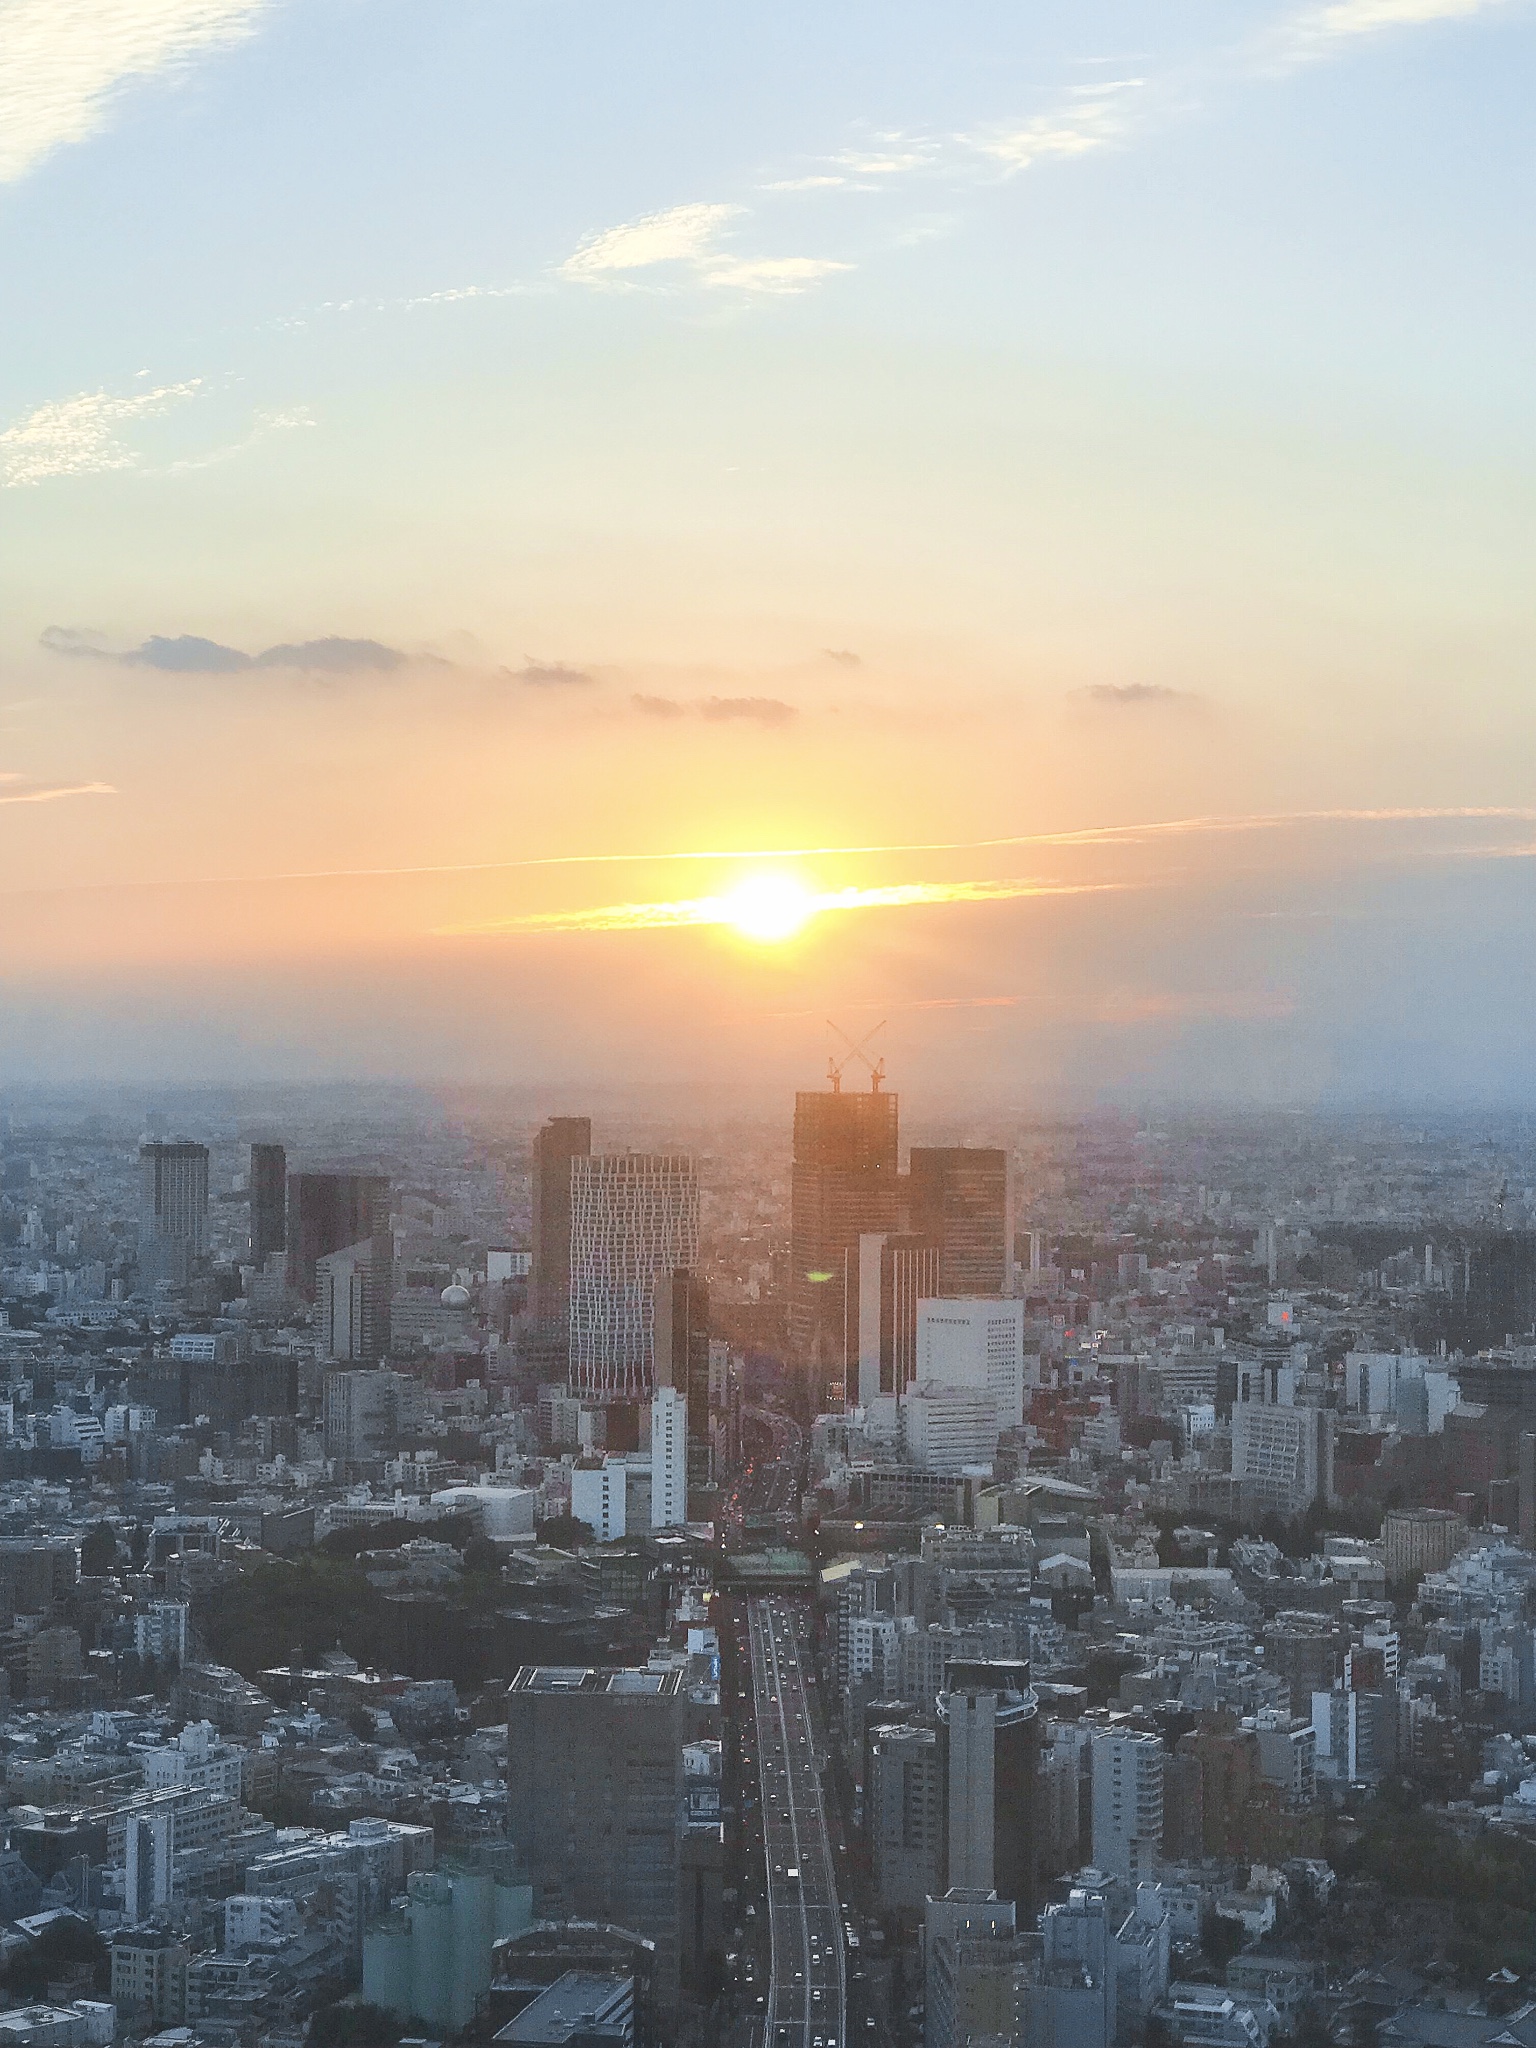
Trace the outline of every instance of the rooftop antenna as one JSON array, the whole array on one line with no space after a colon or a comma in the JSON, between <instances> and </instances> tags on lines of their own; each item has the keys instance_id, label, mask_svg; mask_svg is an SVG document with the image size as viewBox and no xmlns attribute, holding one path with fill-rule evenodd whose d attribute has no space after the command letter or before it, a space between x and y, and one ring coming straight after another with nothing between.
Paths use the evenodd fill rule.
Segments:
<instances>
[{"instance_id":1,"label":"rooftop antenna","mask_svg":"<svg viewBox=\"0 0 1536 2048\"><path fill-rule=\"evenodd\" d=\"M828 1075L833 1094L840 1094L843 1075L849 1065L858 1060L870 1071L872 1092L878 1093L886 1077L885 1062L883 1056L873 1061L866 1050L869 1043L885 1026L887 1020L882 1020L856 1042L831 1020L827 1020L828 1026L848 1048L840 1060L835 1053L828 1057Z\"/></svg>"}]
</instances>

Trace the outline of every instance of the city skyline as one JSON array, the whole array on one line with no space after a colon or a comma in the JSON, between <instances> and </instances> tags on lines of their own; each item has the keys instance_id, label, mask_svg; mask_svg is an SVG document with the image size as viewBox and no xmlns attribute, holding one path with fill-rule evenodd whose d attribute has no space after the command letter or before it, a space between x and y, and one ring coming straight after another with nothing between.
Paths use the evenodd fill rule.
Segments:
<instances>
[{"instance_id":1,"label":"city skyline","mask_svg":"<svg viewBox=\"0 0 1536 2048\"><path fill-rule=\"evenodd\" d=\"M648 1085L757 1063L787 1085L817 1068L823 1023L892 1020L892 1051L927 1078L965 1062L978 1092L1316 1102L1529 1099L1530 901L1529 301L1521 204L1533 149L1518 84L1534 29L1520 0L1273 0L1244 11L973 7L961 27L935 10L674 11L242 0L13 0L0 19L0 263L27 309L0 373L0 946L0 1030L18 1080L409 1078L567 1082L617 1069Z\"/></svg>"}]
</instances>

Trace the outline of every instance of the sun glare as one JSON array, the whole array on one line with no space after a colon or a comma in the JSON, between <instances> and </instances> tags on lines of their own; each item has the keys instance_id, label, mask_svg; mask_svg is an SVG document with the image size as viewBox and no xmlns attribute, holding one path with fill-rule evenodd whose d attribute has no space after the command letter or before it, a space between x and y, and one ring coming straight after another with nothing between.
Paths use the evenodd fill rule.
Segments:
<instances>
[{"instance_id":1,"label":"sun glare","mask_svg":"<svg viewBox=\"0 0 1536 2048\"><path fill-rule=\"evenodd\" d=\"M746 879L724 898L728 922L744 937L760 943L781 943L797 934L812 914L815 904L810 892L794 877L782 874L765 874Z\"/></svg>"}]
</instances>

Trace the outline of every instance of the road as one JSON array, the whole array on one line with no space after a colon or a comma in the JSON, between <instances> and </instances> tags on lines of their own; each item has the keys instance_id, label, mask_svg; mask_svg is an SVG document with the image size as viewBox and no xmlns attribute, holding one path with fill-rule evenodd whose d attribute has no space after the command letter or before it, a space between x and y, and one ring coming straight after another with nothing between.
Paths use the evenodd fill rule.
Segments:
<instances>
[{"instance_id":1,"label":"road","mask_svg":"<svg viewBox=\"0 0 1536 2048\"><path fill-rule=\"evenodd\" d=\"M743 1434L748 1440L742 1470L718 1509L725 1547L739 1547L745 1539L748 1520L759 1523L771 1518L777 1522L781 1539L788 1537L798 1517L805 1434L791 1418L767 1407L749 1407L744 1414Z\"/></svg>"},{"instance_id":2,"label":"road","mask_svg":"<svg viewBox=\"0 0 1536 2048\"><path fill-rule=\"evenodd\" d=\"M762 2048L844 2048L846 1996L843 1920L818 1768L817 1741L807 1689L808 1618L796 1601L757 1597L749 1602L749 1633L768 1894L771 1960Z\"/></svg>"}]
</instances>

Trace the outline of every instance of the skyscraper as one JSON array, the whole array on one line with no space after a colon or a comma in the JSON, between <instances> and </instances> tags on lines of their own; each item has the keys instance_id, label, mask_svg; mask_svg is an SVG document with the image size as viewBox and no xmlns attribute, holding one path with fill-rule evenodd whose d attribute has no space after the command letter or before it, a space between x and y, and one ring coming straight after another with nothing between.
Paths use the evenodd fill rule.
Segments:
<instances>
[{"instance_id":1,"label":"skyscraper","mask_svg":"<svg viewBox=\"0 0 1536 2048\"><path fill-rule=\"evenodd\" d=\"M278 1143L253 1143L250 1149L250 1258L253 1265L262 1269L271 1253L286 1250L286 1154L284 1146Z\"/></svg>"},{"instance_id":2,"label":"skyscraper","mask_svg":"<svg viewBox=\"0 0 1536 2048\"><path fill-rule=\"evenodd\" d=\"M389 1239L391 1186L387 1176L344 1169L328 1169L290 1173L288 1180L287 1217L290 1286L306 1300L315 1299L317 1261L328 1254L349 1248L367 1238Z\"/></svg>"},{"instance_id":3,"label":"skyscraper","mask_svg":"<svg viewBox=\"0 0 1536 2048\"><path fill-rule=\"evenodd\" d=\"M129 1814L126 1825L124 1909L130 1922L142 1921L170 1902L173 1878L176 1815L168 1810Z\"/></svg>"},{"instance_id":4,"label":"skyscraper","mask_svg":"<svg viewBox=\"0 0 1536 2048\"><path fill-rule=\"evenodd\" d=\"M908 1189L910 1229L939 1247L939 1294L956 1297L998 1295L1006 1292L1012 1280L1012 1226L1008 1154L1000 1149L961 1147L913 1148L910 1155Z\"/></svg>"},{"instance_id":5,"label":"skyscraper","mask_svg":"<svg viewBox=\"0 0 1536 2048\"><path fill-rule=\"evenodd\" d=\"M686 1401L688 1421L687 1482L690 1488L704 1487L711 1483L710 1388L710 1334L708 1285L702 1278L684 1269L659 1278L653 1296L653 1341L656 1389L675 1388Z\"/></svg>"},{"instance_id":6,"label":"skyscraper","mask_svg":"<svg viewBox=\"0 0 1536 2048\"><path fill-rule=\"evenodd\" d=\"M387 1347L384 1336L389 1326L389 1302L379 1298L380 1275L376 1241L370 1238L317 1259L314 1328L318 1356L332 1362L377 1363Z\"/></svg>"},{"instance_id":7,"label":"skyscraper","mask_svg":"<svg viewBox=\"0 0 1536 2048\"><path fill-rule=\"evenodd\" d=\"M338 1169L296 1172L289 1176L287 1197L288 1285L305 1300L316 1303L319 1291L319 1262L334 1253L351 1252L368 1243L370 1271L367 1282L371 1306L367 1353L350 1355L383 1357L389 1349L389 1306L392 1289L391 1183L385 1175Z\"/></svg>"},{"instance_id":8,"label":"skyscraper","mask_svg":"<svg viewBox=\"0 0 1536 2048\"><path fill-rule=\"evenodd\" d=\"M1037 1785L1041 1731L1037 1698L1029 1682L1029 1665L1019 1661L951 1664L937 1701L944 1803L944 1871L946 1887L996 1893L1013 1902L1026 1924L1032 1924L1037 1856Z\"/></svg>"},{"instance_id":9,"label":"skyscraper","mask_svg":"<svg viewBox=\"0 0 1536 2048\"><path fill-rule=\"evenodd\" d=\"M185 1284L193 1261L206 1251L209 1177L209 1155L207 1146L191 1141L148 1141L140 1147L139 1258L141 1280Z\"/></svg>"},{"instance_id":10,"label":"skyscraper","mask_svg":"<svg viewBox=\"0 0 1536 2048\"><path fill-rule=\"evenodd\" d=\"M651 1402L651 1527L668 1528L681 1525L687 1521L687 1483L689 1403L675 1387L657 1386Z\"/></svg>"},{"instance_id":11,"label":"skyscraper","mask_svg":"<svg viewBox=\"0 0 1536 2048\"><path fill-rule=\"evenodd\" d=\"M918 1303L938 1295L938 1246L915 1235L864 1233L858 1240L856 1259L849 1257L848 1307L850 1366L846 1399L866 1407L881 1394L901 1397L917 1374Z\"/></svg>"},{"instance_id":12,"label":"skyscraper","mask_svg":"<svg viewBox=\"0 0 1536 2048\"><path fill-rule=\"evenodd\" d=\"M698 1186L691 1159L684 1155L632 1154L576 1157L571 1162L570 1285L570 1368L572 1389L592 1400L644 1399L655 1385L654 1316L656 1288L679 1269L696 1266L699 1254Z\"/></svg>"},{"instance_id":13,"label":"skyscraper","mask_svg":"<svg viewBox=\"0 0 1536 2048\"><path fill-rule=\"evenodd\" d=\"M1163 1824L1163 1749L1160 1737L1145 1731L1107 1730L1094 1734L1092 1746L1092 1853L1096 1868L1133 1884L1157 1877L1161 1864Z\"/></svg>"},{"instance_id":14,"label":"skyscraper","mask_svg":"<svg viewBox=\"0 0 1536 2048\"><path fill-rule=\"evenodd\" d=\"M857 1362L857 1322L849 1317L850 1266L856 1275L859 1238L866 1234L896 1231L899 1223L898 1142L898 1097L881 1092L877 1079L868 1093L844 1094L836 1082L830 1091L797 1093L793 1135L789 1341L792 1360L819 1381L844 1378Z\"/></svg>"},{"instance_id":15,"label":"skyscraper","mask_svg":"<svg viewBox=\"0 0 1536 2048\"><path fill-rule=\"evenodd\" d=\"M591 1121L582 1117L551 1118L535 1135L532 1150L532 1257L528 1308L536 1319L555 1325L563 1332L569 1321L571 1277L571 1180L573 1161L591 1154Z\"/></svg>"},{"instance_id":16,"label":"skyscraper","mask_svg":"<svg viewBox=\"0 0 1536 2048\"><path fill-rule=\"evenodd\" d=\"M508 1695L507 1832L526 1858L538 1918L598 1921L631 1930L656 1943L656 1991L667 2009L676 2001L680 1966L679 1844L683 1797L683 1746L691 1734L687 1680L681 1671L522 1667L515 1676Z\"/></svg>"},{"instance_id":17,"label":"skyscraper","mask_svg":"<svg viewBox=\"0 0 1536 2048\"><path fill-rule=\"evenodd\" d=\"M1024 1304L1018 1301L984 1297L977 1299L924 1300L918 1308L915 1377L949 1386L985 1388L993 1396L998 1429L1018 1428L1023 1421L1024 1359Z\"/></svg>"}]
</instances>

